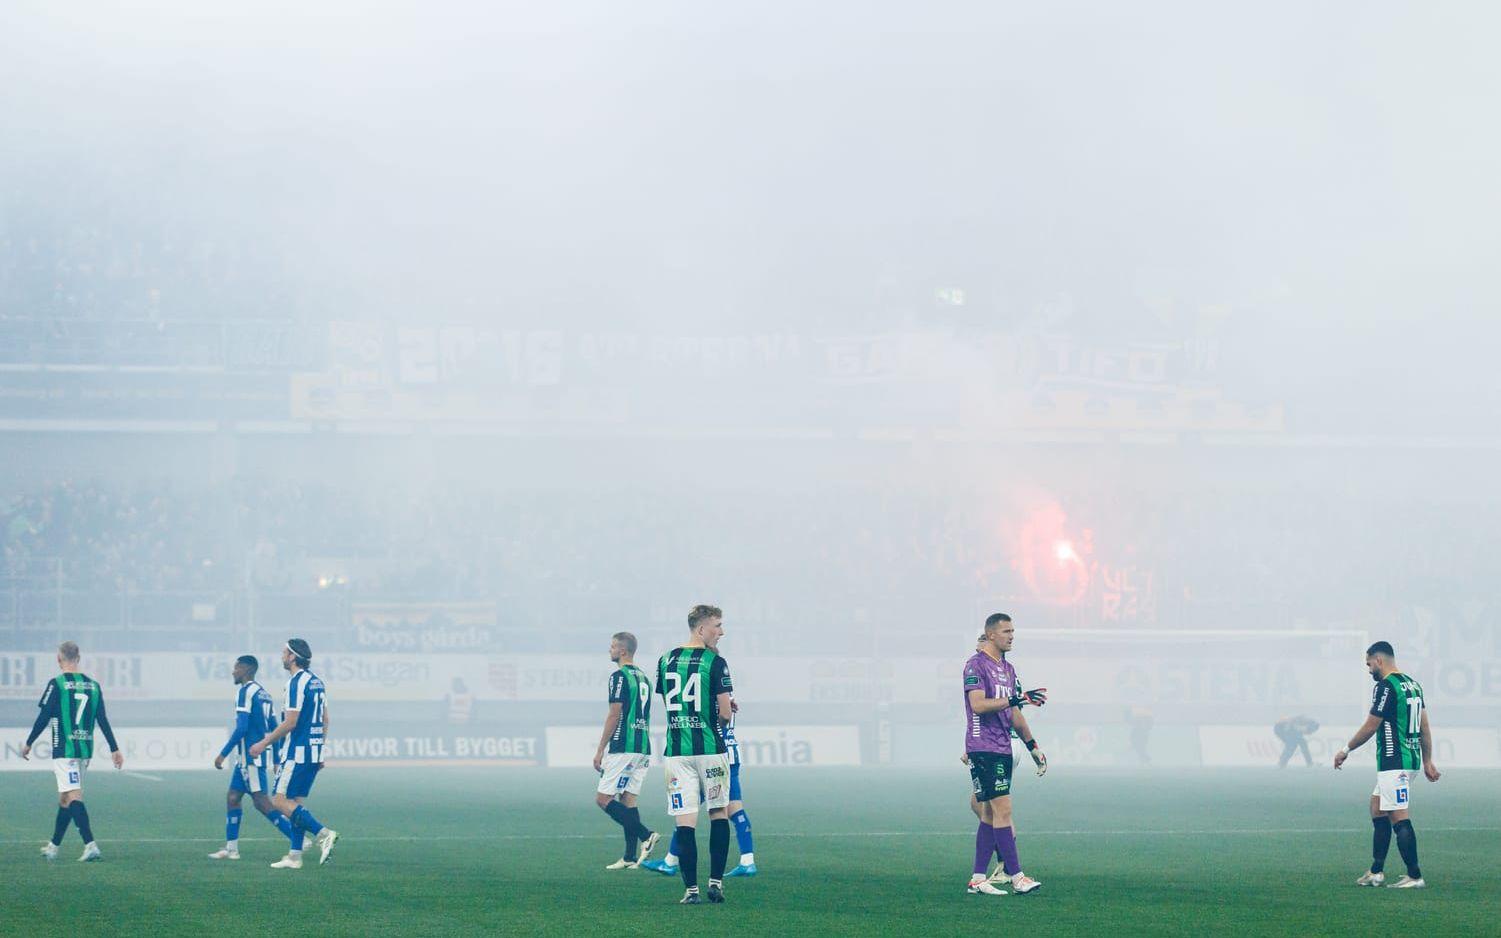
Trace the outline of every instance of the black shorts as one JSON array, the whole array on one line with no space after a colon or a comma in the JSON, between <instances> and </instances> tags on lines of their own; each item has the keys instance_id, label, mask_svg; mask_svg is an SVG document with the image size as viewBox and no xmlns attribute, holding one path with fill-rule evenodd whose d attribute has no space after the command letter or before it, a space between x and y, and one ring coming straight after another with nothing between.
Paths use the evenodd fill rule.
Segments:
<instances>
[{"instance_id":1,"label":"black shorts","mask_svg":"<svg viewBox=\"0 0 1501 938\"><path fill-rule=\"evenodd\" d=\"M968 753L974 794L977 799L982 802L1010 794L1013 764L1013 756L1008 753L1001 753L976 751Z\"/></svg>"}]
</instances>

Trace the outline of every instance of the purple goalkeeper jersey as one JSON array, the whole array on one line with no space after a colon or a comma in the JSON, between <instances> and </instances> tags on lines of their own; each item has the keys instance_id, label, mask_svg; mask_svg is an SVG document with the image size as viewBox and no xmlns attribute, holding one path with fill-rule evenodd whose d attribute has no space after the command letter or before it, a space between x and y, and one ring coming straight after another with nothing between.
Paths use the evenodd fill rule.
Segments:
<instances>
[{"instance_id":1,"label":"purple goalkeeper jersey","mask_svg":"<svg viewBox=\"0 0 1501 938\"><path fill-rule=\"evenodd\" d=\"M966 751L1011 754L1011 708L979 714L973 711L968 692L979 689L990 699L1010 699L1020 686L1013 665L1003 659L998 661L981 652L977 652L965 663L963 680L967 721L966 730Z\"/></svg>"}]
</instances>

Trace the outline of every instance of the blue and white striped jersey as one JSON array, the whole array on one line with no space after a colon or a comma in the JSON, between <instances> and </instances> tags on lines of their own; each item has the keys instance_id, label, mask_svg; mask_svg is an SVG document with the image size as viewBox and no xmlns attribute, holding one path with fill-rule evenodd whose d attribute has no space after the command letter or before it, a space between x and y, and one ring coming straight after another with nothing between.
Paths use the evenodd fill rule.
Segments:
<instances>
[{"instance_id":1,"label":"blue and white striped jersey","mask_svg":"<svg viewBox=\"0 0 1501 938\"><path fill-rule=\"evenodd\" d=\"M727 750L729 765L740 764L740 757L738 743L735 736L735 725L737 714L733 714L724 728L724 738Z\"/></svg>"},{"instance_id":2,"label":"blue and white striped jersey","mask_svg":"<svg viewBox=\"0 0 1501 938\"><path fill-rule=\"evenodd\" d=\"M283 719L287 718L286 711L298 711L298 719L293 729L285 738L281 761L299 764L314 764L323 762L325 690L322 680L310 671L304 670L294 674L288 683Z\"/></svg>"},{"instance_id":3,"label":"blue and white striped jersey","mask_svg":"<svg viewBox=\"0 0 1501 938\"><path fill-rule=\"evenodd\" d=\"M257 758L249 757L249 748L259 742L275 728L274 702L270 694L257 682L253 680L239 686L237 695L236 714L247 714L246 732L237 745L238 761L242 764L266 768L272 767L273 754L271 746Z\"/></svg>"}]
</instances>

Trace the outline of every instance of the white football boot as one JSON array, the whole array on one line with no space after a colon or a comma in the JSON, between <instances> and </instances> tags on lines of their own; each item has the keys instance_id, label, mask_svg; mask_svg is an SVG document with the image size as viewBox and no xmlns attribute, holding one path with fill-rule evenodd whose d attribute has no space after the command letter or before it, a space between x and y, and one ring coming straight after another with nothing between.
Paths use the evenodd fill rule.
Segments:
<instances>
[{"instance_id":1,"label":"white football boot","mask_svg":"<svg viewBox=\"0 0 1501 938\"><path fill-rule=\"evenodd\" d=\"M222 860L240 860L241 858L237 848L231 849L228 845L215 852L208 855L209 859Z\"/></svg>"},{"instance_id":2,"label":"white football boot","mask_svg":"<svg viewBox=\"0 0 1501 938\"><path fill-rule=\"evenodd\" d=\"M996 895L1007 895L1006 891L999 889L992 885L984 874L974 874L968 884L966 893L973 894Z\"/></svg>"},{"instance_id":3,"label":"white football boot","mask_svg":"<svg viewBox=\"0 0 1501 938\"><path fill-rule=\"evenodd\" d=\"M300 854L294 854L290 852L280 860L270 865L271 868L278 869L301 869L303 864L302 858Z\"/></svg>"},{"instance_id":4,"label":"white football boot","mask_svg":"<svg viewBox=\"0 0 1501 938\"><path fill-rule=\"evenodd\" d=\"M627 869L632 869L636 868L636 864L627 861L623 859L618 859L604 868L608 871Z\"/></svg>"},{"instance_id":5,"label":"white football boot","mask_svg":"<svg viewBox=\"0 0 1501 938\"><path fill-rule=\"evenodd\" d=\"M654 848L660 840L660 834L656 832L652 832L648 838L640 844L638 855L635 862L632 868L639 867L640 863L649 858Z\"/></svg>"},{"instance_id":6,"label":"white football boot","mask_svg":"<svg viewBox=\"0 0 1501 938\"><path fill-rule=\"evenodd\" d=\"M91 842L85 846L84 852L79 858L79 862L90 862L103 859L99 848L96 843Z\"/></svg>"},{"instance_id":7,"label":"white football boot","mask_svg":"<svg viewBox=\"0 0 1501 938\"><path fill-rule=\"evenodd\" d=\"M331 828L325 827L315 838L320 851L319 865L323 865L329 862L335 845L340 835Z\"/></svg>"},{"instance_id":8,"label":"white football boot","mask_svg":"<svg viewBox=\"0 0 1501 938\"><path fill-rule=\"evenodd\" d=\"M44 859L51 861L56 860L59 848L48 840L42 847L40 852Z\"/></svg>"},{"instance_id":9,"label":"white football boot","mask_svg":"<svg viewBox=\"0 0 1501 938\"><path fill-rule=\"evenodd\" d=\"M1361 886L1378 887L1383 885L1385 881L1384 872L1372 872L1367 869L1356 881L1356 885Z\"/></svg>"},{"instance_id":10,"label":"white football boot","mask_svg":"<svg viewBox=\"0 0 1501 938\"><path fill-rule=\"evenodd\" d=\"M1021 872L1019 872L1011 877L1011 884L1014 892L1019 895L1025 894L1040 888L1042 884L1038 881Z\"/></svg>"},{"instance_id":11,"label":"white football boot","mask_svg":"<svg viewBox=\"0 0 1501 938\"><path fill-rule=\"evenodd\" d=\"M1426 884L1423 878L1413 878L1407 875L1403 875L1394 883L1388 885L1387 888L1425 888Z\"/></svg>"},{"instance_id":12,"label":"white football boot","mask_svg":"<svg viewBox=\"0 0 1501 938\"><path fill-rule=\"evenodd\" d=\"M1011 881L1011 875L1004 873L1004 864L998 863L988 880L992 885L1001 886L1008 885Z\"/></svg>"}]
</instances>

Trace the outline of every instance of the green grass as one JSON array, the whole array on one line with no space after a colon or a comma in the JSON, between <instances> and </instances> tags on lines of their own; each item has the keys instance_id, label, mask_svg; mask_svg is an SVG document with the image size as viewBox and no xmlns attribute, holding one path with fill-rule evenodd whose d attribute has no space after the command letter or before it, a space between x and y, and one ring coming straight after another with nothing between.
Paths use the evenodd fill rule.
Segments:
<instances>
[{"instance_id":1,"label":"green grass","mask_svg":"<svg viewBox=\"0 0 1501 938\"><path fill-rule=\"evenodd\" d=\"M223 774L165 773L159 782L97 769L89 777L88 802L106 862L79 865L80 840L71 829L60 861L47 865L36 853L54 816L50 774L0 774L0 877L6 885L0 933L78 933L91 928L161 935L256 931L295 924L325 934L456 934L492 932L586 935L692 927L718 934L966 934L990 928L1015 934L1248 934L1497 934L1494 853L1499 838L1495 794L1501 773L1456 771L1415 791L1415 821L1428 890L1360 890L1351 884L1368 860L1370 832L1365 805L1372 783L1369 772L1242 770L1113 774L1056 769L1045 779L1021 778L1015 798L1023 867L1046 885L1030 897L970 897L962 891L972 857L973 823L966 807L968 779L957 763L953 771L762 769L746 777L747 804L755 825L760 877L731 881L725 907L679 908L680 882L640 871L604 872L620 845L617 829L592 803L591 773L545 769L329 770L320 780L309 807L345 835L333 864L291 872L266 868L285 848L270 826L248 809L239 864L208 861L222 834ZM643 802L648 825L663 825L660 769L653 770ZM701 882L707 875L707 832L700 824ZM1402 871L1394 845L1387 870Z\"/></svg>"}]
</instances>

